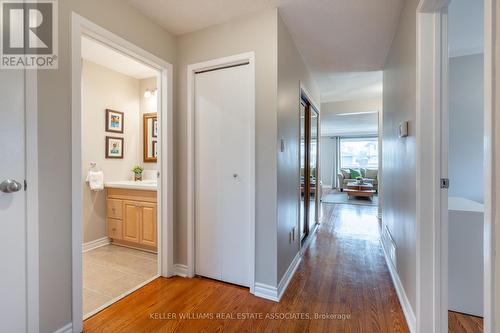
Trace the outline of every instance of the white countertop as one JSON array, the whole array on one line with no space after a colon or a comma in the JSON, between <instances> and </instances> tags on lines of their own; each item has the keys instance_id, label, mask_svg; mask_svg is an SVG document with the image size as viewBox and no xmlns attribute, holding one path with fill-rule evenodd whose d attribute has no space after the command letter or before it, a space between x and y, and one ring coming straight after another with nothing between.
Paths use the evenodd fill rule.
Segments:
<instances>
[{"instance_id":1,"label":"white countertop","mask_svg":"<svg viewBox=\"0 0 500 333\"><path fill-rule=\"evenodd\" d=\"M128 180L126 181L117 181L105 182L105 187L108 188L133 189L140 190L144 190L157 191L157 180L132 181Z\"/></svg>"}]
</instances>

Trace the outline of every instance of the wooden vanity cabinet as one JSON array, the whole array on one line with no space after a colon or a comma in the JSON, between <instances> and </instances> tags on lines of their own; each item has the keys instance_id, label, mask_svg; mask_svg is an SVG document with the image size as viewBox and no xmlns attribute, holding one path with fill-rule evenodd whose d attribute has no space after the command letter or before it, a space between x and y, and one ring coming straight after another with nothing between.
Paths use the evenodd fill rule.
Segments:
<instances>
[{"instance_id":1,"label":"wooden vanity cabinet","mask_svg":"<svg viewBox=\"0 0 500 333\"><path fill-rule=\"evenodd\" d=\"M157 195L156 191L109 188L107 190L107 211L108 237L111 238L112 242L121 245L138 248L154 252L157 252Z\"/></svg>"}]
</instances>

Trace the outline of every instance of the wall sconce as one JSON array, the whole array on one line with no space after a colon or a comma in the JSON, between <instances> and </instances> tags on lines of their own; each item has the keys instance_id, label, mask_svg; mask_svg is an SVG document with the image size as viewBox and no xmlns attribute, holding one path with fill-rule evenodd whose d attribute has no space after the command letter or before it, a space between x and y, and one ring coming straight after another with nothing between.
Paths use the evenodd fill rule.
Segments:
<instances>
[{"instance_id":1,"label":"wall sconce","mask_svg":"<svg viewBox=\"0 0 500 333\"><path fill-rule=\"evenodd\" d=\"M156 96L157 90L157 89L152 90L148 89L146 89L144 95L145 98L151 98L152 96Z\"/></svg>"}]
</instances>

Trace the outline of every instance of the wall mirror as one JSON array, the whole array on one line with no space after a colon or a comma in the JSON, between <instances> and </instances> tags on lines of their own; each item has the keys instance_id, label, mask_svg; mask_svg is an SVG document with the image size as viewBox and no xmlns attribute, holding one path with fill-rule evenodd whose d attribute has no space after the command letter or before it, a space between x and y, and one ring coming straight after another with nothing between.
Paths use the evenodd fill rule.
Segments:
<instances>
[{"instance_id":1,"label":"wall mirror","mask_svg":"<svg viewBox=\"0 0 500 333\"><path fill-rule=\"evenodd\" d=\"M157 144L158 132L157 113L145 113L143 116L144 136L143 141L144 141L143 145L144 155L144 162L157 162L158 146Z\"/></svg>"}]
</instances>

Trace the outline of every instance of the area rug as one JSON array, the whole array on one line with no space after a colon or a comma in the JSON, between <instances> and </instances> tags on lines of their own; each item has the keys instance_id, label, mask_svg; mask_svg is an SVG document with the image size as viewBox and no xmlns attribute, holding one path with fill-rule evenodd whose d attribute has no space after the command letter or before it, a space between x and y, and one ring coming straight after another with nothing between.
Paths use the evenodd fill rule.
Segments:
<instances>
[{"instance_id":1,"label":"area rug","mask_svg":"<svg viewBox=\"0 0 500 333\"><path fill-rule=\"evenodd\" d=\"M368 198L360 197L353 197L349 200L347 193L335 191L327 194L324 194L322 200L323 203L340 204L348 204L361 205L378 206L378 196L374 195L372 201Z\"/></svg>"}]
</instances>

